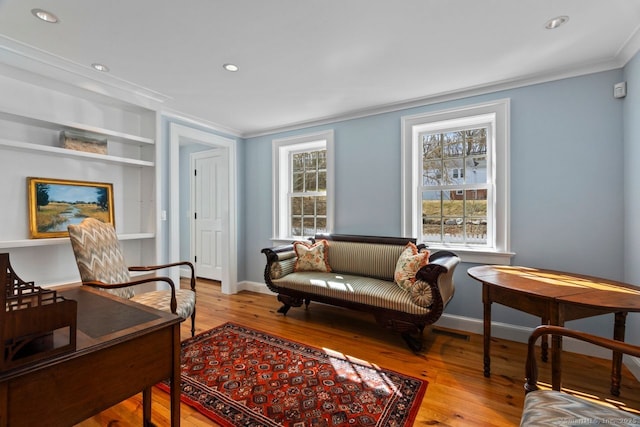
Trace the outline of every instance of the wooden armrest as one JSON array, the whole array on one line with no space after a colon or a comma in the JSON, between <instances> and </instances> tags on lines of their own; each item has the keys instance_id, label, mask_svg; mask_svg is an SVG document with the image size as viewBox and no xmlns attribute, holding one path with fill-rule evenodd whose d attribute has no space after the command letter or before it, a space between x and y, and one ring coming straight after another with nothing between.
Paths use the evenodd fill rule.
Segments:
<instances>
[{"instance_id":1,"label":"wooden armrest","mask_svg":"<svg viewBox=\"0 0 640 427\"><path fill-rule=\"evenodd\" d=\"M172 267L179 266L187 265L190 269L190 286L192 291L196 292L196 284L195 269L192 263L187 261L181 261L177 262L159 265L145 266L132 266L128 267L128 271L153 271Z\"/></svg>"},{"instance_id":2,"label":"wooden armrest","mask_svg":"<svg viewBox=\"0 0 640 427\"><path fill-rule=\"evenodd\" d=\"M429 259L429 264L433 264L438 265L444 268L448 271L453 270L460 263L460 259L458 255L454 253L447 251L439 251L432 254Z\"/></svg>"},{"instance_id":3,"label":"wooden armrest","mask_svg":"<svg viewBox=\"0 0 640 427\"><path fill-rule=\"evenodd\" d=\"M427 283L431 289L432 304L431 309L434 313L442 313L445 307L453 296L455 289L453 279L453 274L461 259L455 253L447 251L440 251L431 255L429 259L429 263L421 268L416 273L416 280Z\"/></svg>"},{"instance_id":4,"label":"wooden armrest","mask_svg":"<svg viewBox=\"0 0 640 427\"><path fill-rule=\"evenodd\" d=\"M459 257L456 253L446 250L439 250L430 254L429 261L431 263L436 262L445 258L450 259L450 258L454 259L456 263L459 262Z\"/></svg>"},{"instance_id":5,"label":"wooden armrest","mask_svg":"<svg viewBox=\"0 0 640 427\"><path fill-rule=\"evenodd\" d=\"M528 346L526 363L525 368L526 382L524 387L526 393L537 390L537 385L538 373L535 352L536 342L538 338L544 335L552 335L565 336L586 342L618 352L637 357L640 357L640 346L635 345L578 331L573 330L558 326L543 325L535 328L528 340Z\"/></svg>"},{"instance_id":6,"label":"wooden armrest","mask_svg":"<svg viewBox=\"0 0 640 427\"><path fill-rule=\"evenodd\" d=\"M295 256L293 244L288 244L269 248L265 248L260 251L266 256L268 263L276 262L281 260L280 256L287 253L291 252L292 253L291 257ZM282 258L283 259L287 258Z\"/></svg>"},{"instance_id":7,"label":"wooden armrest","mask_svg":"<svg viewBox=\"0 0 640 427\"><path fill-rule=\"evenodd\" d=\"M416 274L416 278L431 283L437 283L437 277L441 274L445 274L454 269L460 263L460 258L455 253L447 251L439 251L430 255L428 264L420 269Z\"/></svg>"},{"instance_id":8,"label":"wooden armrest","mask_svg":"<svg viewBox=\"0 0 640 427\"><path fill-rule=\"evenodd\" d=\"M128 282L109 284L99 281L85 281L81 284L97 288L112 289L123 288L148 283L160 281L167 283L170 287L171 291L171 299L170 306L172 314L176 314L177 306L177 302L174 281L168 277L159 276L155 277L152 277L134 280Z\"/></svg>"}]
</instances>

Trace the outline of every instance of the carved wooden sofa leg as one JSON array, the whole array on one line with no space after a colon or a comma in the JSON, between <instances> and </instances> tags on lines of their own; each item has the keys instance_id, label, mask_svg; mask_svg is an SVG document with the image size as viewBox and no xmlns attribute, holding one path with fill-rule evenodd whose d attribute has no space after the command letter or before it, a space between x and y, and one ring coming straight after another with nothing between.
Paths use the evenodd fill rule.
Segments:
<instances>
[{"instance_id":1,"label":"carved wooden sofa leg","mask_svg":"<svg viewBox=\"0 0 640 427\"><path fill-rule=\"evenodd\" d=\"M402 333L401 332L401 336L404 340L408 346L410 350L411 350L415 353L418 353L423 350L422 333L420 333L418 338L417 338L407 331Z\"/></svg>"},{"instance_id":2,"label":"carved wooden sofa leg","mask_svg":"<svg viewBox=\"0 0 640 427\"><path fill-rule=\"evenodd\" d=\"M285 315L291 307L300 307L303 302L303 298L292 297L287 295L279 294L277 298L283 305L276 311ZM308 302L306 302L307 308L308 306Z\"/></svg>"},{"instance_id":3,"label":"carved wooden sofa leg","mask_svg":"<svg viewBox=\"0 0 640 427\"><path fill-rule=\"evenodd\" d=\"M401 323L394 325L394 330L400 333L401 336L404 340L410 349L415 353L422 351L423 347L423 336L424 326L420 325L412 324Z\"/></svg>"},{"instance_id":4,"label":"carved wooden sofa leg","mask_svg":"<svg viewBox=\"0 0 640 427\"><path fill-rule=\"evenodd\" d=\"M289 310L291 307L290 305L284 304L277 310L278 313L282 313L282 314L286 315Z\"/></svg>"},{"instance_id":5,"label":"carved wooden sofa leg","mask_svg":"<svg viewBox=\"0 0 640 427\"><path fill-rule=\"evenodd\" d=\"M425 325L418 324L402 320L386 317L388 316L377 314L375 317L377 323L385 328L390 329L399 334L406 343L410 350L418 354L423 348L423 333Z\"/></svg>"}]
</instances>

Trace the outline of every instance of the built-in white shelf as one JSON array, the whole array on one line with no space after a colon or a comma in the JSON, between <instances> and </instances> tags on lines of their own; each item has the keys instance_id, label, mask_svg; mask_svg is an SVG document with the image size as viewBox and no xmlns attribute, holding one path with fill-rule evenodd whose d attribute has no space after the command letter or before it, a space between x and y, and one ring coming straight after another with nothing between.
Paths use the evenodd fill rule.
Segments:
<instances>
[{"instance_id":1,"label":"built-in white shelf","mask_svg":"<svg viewBox=\"0 0 640 427\"><path fill-rule=\"evenodd\" d=\"M34 247L70 244L69 238L63 237L59 238L29 239L10 240L6 241L0 241L0 249L27 247ZM155 233L131 233L129 234L119 234L118 239L122 241L129 240L138 240L151 239L155 238Z\"/></svg>"},{"instance_id":2,"label":"built-in white shelf","mask_svg":"<svg viewBox=\"0 0 640 427\"><path fill-rule=\"evenodd\" d=\"M75 157L96 160L105 162L123 164L144 167L151 167L156 166L154 162L136 159L80 151L50 146L3 139L0 139L0 146L27 151L37 151L65 157Z\"/></svg>"},{"instance_id":3,"label":"built-in white shelf","mask_svg":"<svg viewBox=\"0 0 640 427\"><path fill-rule=\"evenodd\" d=\"M0 223L0 252L11 252L17 264L30 265L32 279L42 283L69 283L77 280L77 269L71 257L70 241L68 237L36 239L29 238L28 188L25 183L27 177L34 176L92 182L103 182L112 184L114 217L128 262L137 265L153 264L157 257L157 232L156 213L157 209L156 136L158 115L157 111L114 98L72 88L67 91L56 85L52 88L46 80L39 84L31 84L0 74L0 93L8 96L0 96L0 176L6 185L0 188L0 199L15 206L11 214L6 215ZM99 153L64 148L60 139L62 131L67 136L107 141L107 152ZM38 260L37 266L32 264L34 258Z\"/></svg>"},{"instance_id":4,"label":"built-in white shelf","mask_svg":"<svg viewBox=\"0 0 640 427\"><path fill-rule=\"evenodd\" d=\"M105 136L114 141L122 143L128 143L140 145L150 144L154 145L155 139L137 135L113 130L71 121L57 120L52 118L38 117L32 115L15 113L4 111L0 111L0 118L27 125L48 129L63 131L81 132L93 135L97 137Z\"/></svg>"}]
</instances>

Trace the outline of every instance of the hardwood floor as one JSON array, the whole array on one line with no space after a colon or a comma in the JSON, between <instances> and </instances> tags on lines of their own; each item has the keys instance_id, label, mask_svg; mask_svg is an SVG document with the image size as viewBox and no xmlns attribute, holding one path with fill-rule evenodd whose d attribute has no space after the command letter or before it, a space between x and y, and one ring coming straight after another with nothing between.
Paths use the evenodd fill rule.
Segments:
<instances>
[{"instance_id":1,"label":"hardwood floor","mask_svg":"<svg viewBox=\"0 0 640 427\"><path fill-rule=\"evenodd\" d=\"M379 329L370 315L315 303L311 304L307 312L302 308L292 308L286 317L276 312L280 305L274 296L247 292L234 295L222 295L218 283L199 279L197 309L196 334L229 321L322 348L326 347L380 366L425 379L429 384L414 426L518 426L524 398L524 376L525 345L505 340L492 339L492 377L486 379L482 374L482 336L432 327L425 331L425 348L419 356L410 352L400 337L389 331ZM575 388L597 399L614 403L635 412L640 412L640 383L624 368L621 395L615 399L609 393L610 361L568 353L563 356L563 385L570 390ZM80 424L84 427L107 426L112 427L139 426L142 418L141 398L139 394ZM153 397L153 419L157 426L169 425L168 394L154 388ZM181 426L210 426L216 424L183 403L181 409ZM541 364L540 379L548 383L550 379L549 364ZM182 339L190 337L188 322L182 324Z\"/></svg>"}]
</instances>

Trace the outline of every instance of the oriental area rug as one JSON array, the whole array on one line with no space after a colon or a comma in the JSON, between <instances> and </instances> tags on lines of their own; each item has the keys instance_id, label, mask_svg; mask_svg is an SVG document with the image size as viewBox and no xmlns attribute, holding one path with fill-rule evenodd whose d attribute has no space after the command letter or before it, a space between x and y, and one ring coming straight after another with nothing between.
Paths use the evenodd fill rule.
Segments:
<instances>
[{"instance_id":1,"label":"oriental area rug","mask_svg":"<svg viewBox=\"0 0 640 427\"><path fill-rule=\"evenodd\" d=\"M426 381L384 369L331 350L316 348L232 323L227 323L182 342L181 381L181 400L223 426L269 427L350 426L386 426L390 427L411 426L419 408L427 386ZM168 392L167 383L160 383L159 387Z\"/></svg>"}]
</instances>

